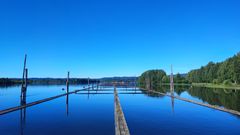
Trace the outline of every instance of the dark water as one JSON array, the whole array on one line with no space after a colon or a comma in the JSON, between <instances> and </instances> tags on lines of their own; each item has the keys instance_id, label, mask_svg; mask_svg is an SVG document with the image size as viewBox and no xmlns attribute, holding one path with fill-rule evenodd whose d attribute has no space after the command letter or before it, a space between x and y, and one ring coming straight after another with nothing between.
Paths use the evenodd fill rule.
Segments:
<instances>
[{"instance_id":1,"label":"dark water","mask_svg":"<svg viewBox=\"0 0 240 135\"><path fill-rule=\"evenodd\" d=\"M81 134L86 135L115 135L114 119L113 88L105 88L101 91L83 91L77 94L72 94L67 97L63 97L28 108L24 110L14 112L0 116L0 135L77 135ZM193 135L200 134L213 135L217 134L228 135L236 135L240 134L240 117L227 113L208 108L163 96L145 92L138 89L132 89L118 88L119 97L126 120L131 134L134 135L172 135ZM176 87L175 94L187 98L236 110L239 110L240 98L239 91L231 90L227 91L222 89L190 88ZM27 103L48 97L64 93L61 89L66 86L28 86ZM9 88L0 88L0 110L15 106L20 104L20 87L11 87ZM159 91L164 92L169 92L168 88L160 88ZM71 90L79 89L83 86L72 86Z\"/></svg>"}]
</instances>

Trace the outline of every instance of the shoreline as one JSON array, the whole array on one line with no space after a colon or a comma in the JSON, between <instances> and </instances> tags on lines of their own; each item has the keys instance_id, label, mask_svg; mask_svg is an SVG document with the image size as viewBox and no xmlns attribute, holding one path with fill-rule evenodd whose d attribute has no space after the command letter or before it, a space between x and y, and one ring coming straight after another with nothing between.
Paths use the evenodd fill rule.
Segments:
<instances>
[{"instance_id":1,"label":"shoreline","mask_svg":"<svg viewBox=\"0 0 240 135\"><path fill-rule=\"evenodd\" d=\"M226 86L228 85L219 84L205 83L194 83L190 84L182 83L175 83L174 86L191 86L198 87L213 88L228 89L233 89L240 90L240 85L234 85ZM163 85L170 85L168 83L164 83Z\"/></svg>"},{"instance_id":2,"label":"shoreline","mask_svg":"<svg viewBox=\"0 0 240 135\"><path fill-rule=\"evenodd\" d=\"M234 85L226 86L228 85L219 84L205 83L192 83L191 87L192 86L199 87L214 88L229 89L235 89L240 90L240 85Z\"/></svg>"}]
</instances>

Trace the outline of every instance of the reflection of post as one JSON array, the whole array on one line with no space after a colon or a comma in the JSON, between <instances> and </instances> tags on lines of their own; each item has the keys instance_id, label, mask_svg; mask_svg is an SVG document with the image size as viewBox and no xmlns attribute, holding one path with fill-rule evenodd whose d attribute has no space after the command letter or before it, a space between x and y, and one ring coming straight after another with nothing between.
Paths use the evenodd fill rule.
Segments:
<instances>
[{"instance_id":1,"label":"reflection of post","mask_svg":"<svg viewBox=\"0 0 240 135\"><path fill-rule=\"evenodd\" d=\"M171 66L171 70L170 83L170 88L171 96L172 110L174 113L174 84L173 73L172 64Z\"/></svg>"},{"instance_id":2,"label":"reflection of post","mask_svg":"<svg viewBox=\"0 0 240 135\"><path fill-rule=\"evenodd\" d=\"M174 96L175 95L171 94L171 99L172 107L172 111L174 114Z\"/></svg>"},{"instance_id":3,"label":"reflection of post","mask_svg":"<svg viewBox=\"0 0 240 135\"><path fill-rule=\"evenodd\" d=\"M66 113L68 117L69 114L69 94L67 94L66 97Z\"/></svg>"},{"instance_id":4,"label":"reflection of post","mask_svg":"<svg viewBox=\"0 0 240 135\"><path fill-rule=\"evenodd\" d=\"M88 88L88 90L88 98L89 100L89 95L90 93Z\"/></svg>"},{"instance_id":5,"label":"reflection of post","mask_svg":"<svg viewBox=\"0 0 240 135\"><path fill-rule=\"evenodd\" d=\"M20 110L20 135L23 135L24 133L24 129L26 122L26 108L24 108ZM20 95L22 95L20 99L20 105L22 106L26 105L26 91L22 91L24 92Z\"/></svg>"}]
</instances>

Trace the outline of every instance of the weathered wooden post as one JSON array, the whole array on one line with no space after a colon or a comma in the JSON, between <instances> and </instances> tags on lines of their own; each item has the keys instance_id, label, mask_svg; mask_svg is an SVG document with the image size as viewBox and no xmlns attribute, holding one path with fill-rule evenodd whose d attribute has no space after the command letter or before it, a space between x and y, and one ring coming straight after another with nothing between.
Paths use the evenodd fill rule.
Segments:
<instances>
[{"instance_id":1,"label":"weathered wooden post","mask_svg":"<svg viewBox=\"0 0 240 135\"><path fill-rule=\"evenodd\" d=\"M135 91L137 87L137 77L135 77Z\"/></svg>"},{"instance_id":2,"label":"weathered wooden post","mask_svg":"<svg viewBox=\"0 0 240 135\"><path fill-rule=\"evenodd\" d=\"M28 69L26 68L27 56L25 53L24 63L23 72L22 81L21 92L20 101L20 105L22 106L26 105L26 93L27 89L28 73ZM23 134L23 130L25 125L26 119L26 108L24 108L20 110L20 120L21 134Z\"/></svg>"},{"instance_id":3,"label":"weathered wooden post","mask_svg":"<svg viewBox=\"0 0 240 135\"><path fill-rule=\"evenodd\" d=\"M90 87L90 81L88 76L88 90Z\"/></svg>"},{"instance_id":4,"label":"weathered wooden post","mask_svg":"<svg viewBox=\"0 0 240 135\"><path fill-rule=\"evenodd\" d=\"M27 56L28 55L25 55L24 62L23 72L22 81L21 93L21 97L25 96L24 95L25 90L26 92L27 81L27 77L26 72L27 72L26 68Z\"/></svg>"},{"instance_id":5,"label":"weathered wooden post","mask_svg":"<svg viewBox=\"0 0 240 135\"><path fill-rule=\"evenodd\" d=\"M92 83L92 90L94 90L94 83Z\"/></svg>"},{"instance_id":6,"label":"weathered wooden post","mask_svg":"<svg viewBox=\"0 0 240 135\"><path fill-rule=\"evenodd\" d=\"M170 83L170 87L171 95L172 93L174 97L174 80L173 73L172 64L171 66L171 70Z\"/></svg>"},{"instance_id":7,"label":"weathered wooden post","mask_svg":"<svg viewBox=\"0 0 240 135\"><path fill-rule=\"evenodd\" d=\"M25 90L27 90L27 88L28 82L27 84L28 80L28 69L26 67L25 72Z\"/></svg>"},{"instance_id":8,"label":"weathered wooden post","mask_svg":"<svg viewBox=\"0 0 240 135\"><path fill-rule=\"evenodd\" d=\"M68 72L66 84L67 89L67 93L69 93L69 80L70 72Z\"/></svg>"},{"instance_id":9,"label":"weathered wooden post","mask_svg":"<svg viewBox=\"0 0 240 135\"><path fill-rule=\"evenodd\" d=\"M24 87L24 83L25 73L26 69L25 71L26 67L26 64L27 56L25 53L24 64L23 70L22 83L22 89Z\"/></svg>"}]
</instances>

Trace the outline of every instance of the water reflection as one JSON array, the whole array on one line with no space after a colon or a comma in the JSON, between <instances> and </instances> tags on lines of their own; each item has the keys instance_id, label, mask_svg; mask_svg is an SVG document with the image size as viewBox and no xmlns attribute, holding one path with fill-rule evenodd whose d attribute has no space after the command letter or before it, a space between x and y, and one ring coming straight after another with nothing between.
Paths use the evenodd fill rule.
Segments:
<instances>
[{"instance_id":1,"label":"water reflection","mask_svg":"<svg viewBox=\"0 0 240 135\"><path fill-rule=\"evenodd\" d=\"M172 113L174 113L174 92L171 92L171 103L172 109Z\"/></svg>"},{"instance_id":2,"label":"water reflection","mask_svg":"<svg viewBox=\"0 0 240 135\"><path fill-rule=\"evenodd\" d=\"M26 123L26 108L22 108L20 111L20 135L23 135L24 134L24 130ZM26 104L26 95L27 91L26 90L22 90L21 92L20 105L21 106L27 105Z\"/></svg>"},{"instance_id":3,"label":"water reflection","mask_svg":"<svg viewBox=\"0 0 240 135\"><path fill-rule=\"evenodd\" d=\"M67 94L66 97L66 113L68 117L69 114L69 94Z\"/></svg>"},{"instance_id":4,"label":"water reflection","mask_svg":"<svg viewBox=\"0 0 240 135\"><path fill-rule=\"evenodd\" d=\"M235 90L217 89L212 89L206 88L194 87L187 90L187 91L191 96L199 99L210 104L215 105L222 106L226 108L235 110L240 111L240 92L239 90Z\"/></svg>"},{"instance_id":5,"label":"water reflection","mask_svg":"<svg viewBox=\"0 0 240 135\"><path fill-rule=\"evenodd\" d=\"M155 90L162 93L169 94L172 96L175 94L176 94L181 97L188 98L198 101L207 103L213 105L215 105L229 109L240 111L240 90L223 89L209 88L201 87L181 86L175 86L174 91L174 92L169 89L169 86L160 86L162 87L157 87ZM147 95L153 97L162 97L161 95L152 93L150 94L146 91L142 91ZM171 98L172 105L174 108L174 98Z\"/></svg>"}]
</instances>

